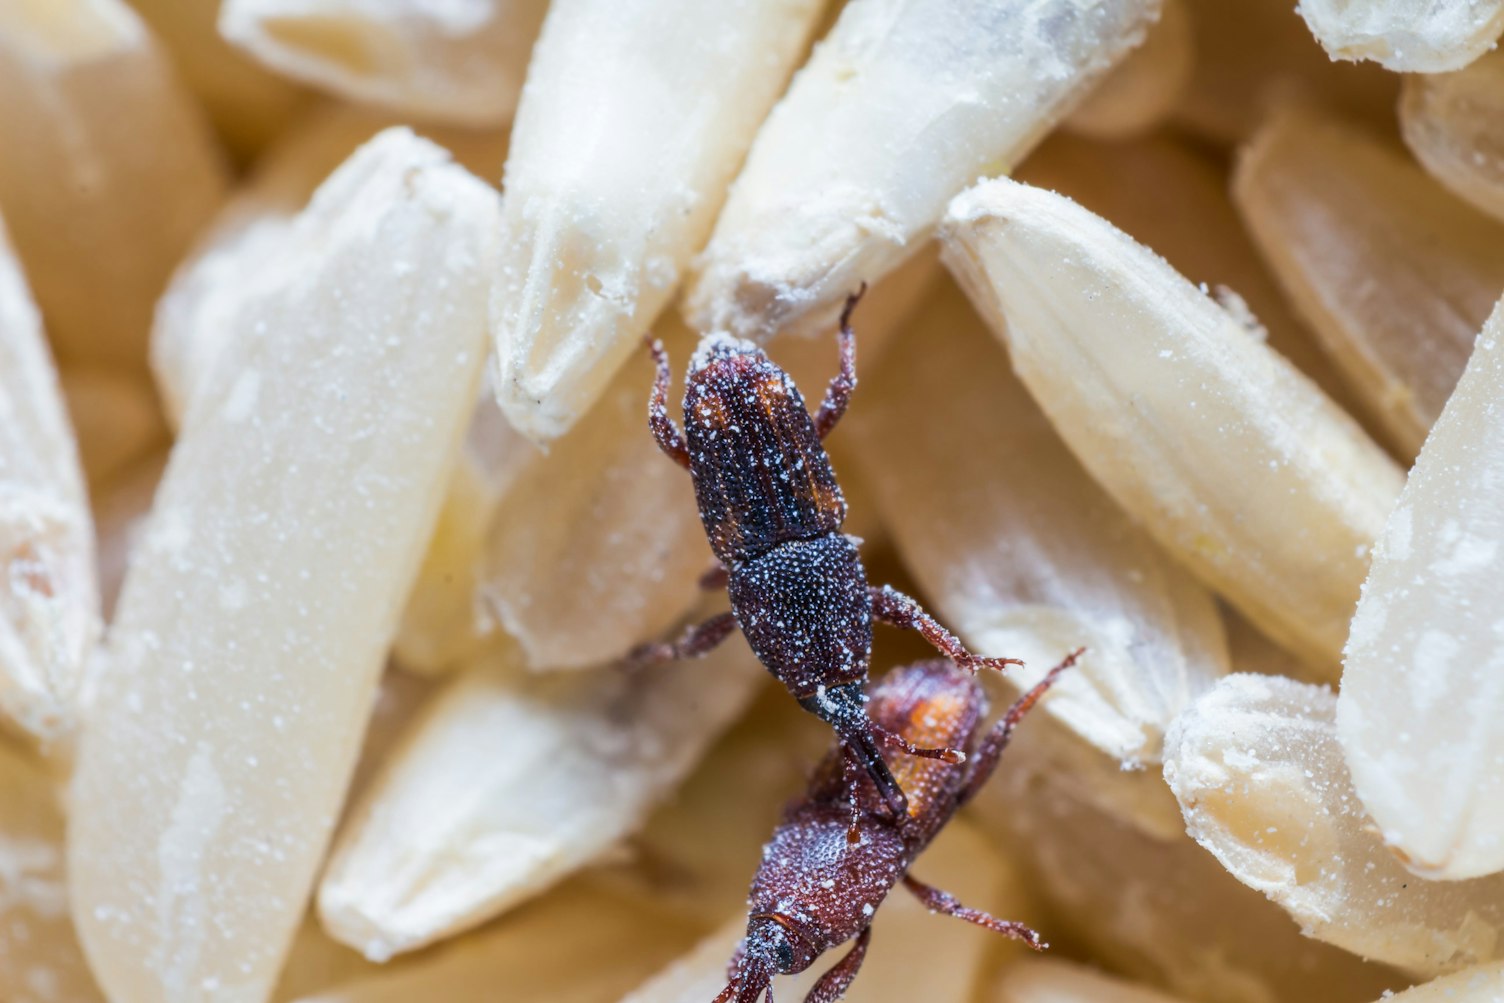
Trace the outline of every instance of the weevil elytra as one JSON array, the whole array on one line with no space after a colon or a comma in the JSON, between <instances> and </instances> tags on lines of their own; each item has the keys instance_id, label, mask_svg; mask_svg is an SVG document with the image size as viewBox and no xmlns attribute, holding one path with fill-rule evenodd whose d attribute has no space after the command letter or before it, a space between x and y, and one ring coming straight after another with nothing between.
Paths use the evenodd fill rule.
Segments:
<instances>
[{"instance_id":1,"label":"weevil elytra","mask_svg":"<svg viewBox=\"0 0 1504 1003\"><path fill-rule=\"evenodd\" d=\"M919 748L872 722L864 706L874 619L919 632L943 654L967 669L999 668L1018 660L975 656L909 597L889 587L870 588L854 539L840 533L847 507L822 443L844 413L856 384L855 341L850 319L861 292L849 298L840 319L840 368L813 418L791 378L751 342L707 335L689 365L684 403L684 434L667 414L670 365L660 342L651 342L658 370L649 405L649 425L662 451L690 472L701 518L719 564L703 581L708 586L727 586L732 609L690 629L677 643L646 645L632 653L638 663L703 655L740 627L758 658L805 708L831 724L898 817L905 813L904 795L879 750L887 745L917 756L958 760L961 754L950 748Z\"/></svg>"},{"instance_id":2,"label":"weevil elytra","mask_svg":"<svg viewBox=\"0 0 1504 1003\"><path fill-rule=\"evenodd\" d=\"M1032 928L969 908L908 874L914 860L991 775L1017 724L1060 674L1081 654L1078 650L1015 703L977 743L988 700L974 676L948 661L923 662L894 670L875 685L868 711L878 725L913 742L951 745L974 753L964 765L894 756L890 767L908 794L908 825L895 820L869 777L848 770L849 759L838 746L816 770L805 798L790 804L765 849L750 891L747 933L731 963L728 984L714 1003L754 1003L765 991L772 1002L771 978L807 970L822 953L855 937L853 948L820 978L806 998L806 1003L827 1003L839 999L854 979L869 947L873 915L891 889L900 882L930 910L954 916L1017 939L1040 951L1047 946Z\"/></svg>"}]
</instances>

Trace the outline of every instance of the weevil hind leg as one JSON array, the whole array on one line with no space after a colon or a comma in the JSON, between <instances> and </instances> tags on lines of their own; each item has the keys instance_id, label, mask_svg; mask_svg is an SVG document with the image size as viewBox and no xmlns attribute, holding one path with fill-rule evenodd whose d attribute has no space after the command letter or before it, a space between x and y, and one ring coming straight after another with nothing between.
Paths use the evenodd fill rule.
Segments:
<instances>
[{"instance_id":1,"label":"weevil hind leg","mask_svg":"<svg viewBox=\"0 0 1504 1003\"><path fill-rule=\"evenodd\" d=\"M640 645L630 651L622 663L622 668L631 671L639 670L657 664L704 656L715 648L734 632L737 626L734 614L728 611L688 628L676 642L652 642Z\"/></svg>"},{"instance_id":2,"label":"weevil hind leg","mask_svg":"<svg viewBox=\"0 0 1504 1003\"><path fill-rule=\"evenodd\" d=\"M1022 665L1023 661L1013 658L988 658L971 653L960 640L937 621L913 598L889 586L870 587L874 618L892 626L914 630L939 651L958 665L973 672L986 668L1003 671L1007 665Z\"/></svg>"},{"instance_id":3,"label":"weevil hind leg","mask_svg":"<svg viewBox=\"0 0 1504 1003\"><path fill-rule=\"evenodd\" d=\"M659 447L670 458L686 470L690 468L689 451L683 434L668 413L668 392L671 382L670 363L662 342L656 339L645 339L656 363L656 375L649 403L649 425Z\"/></svg>"},{"instance_id":4,"label":"weevil hind leg","mask_svg":"<svg viewBox=\"0 0 1504 1003\"><path fill-rule=\"evenodd\" d=\"M849 988L861 967L871 939L871 927L867 926L860 933L850 951L818 980L805 998L804 1003L834 1003L841 998Z\"/></svg>"},{"instance_id":5,"label":"weevil hind leg","mask_svg":"<svg viewBox=\"0 0 1504 1003\"><path fill-rule=\"evenodd\" d=\"M994 771L1017 726L1062 673L1074 665L1086 649L1078 648L1053 668L1033 687L1016 700L982 740L972 758L965 781L958 796L958 804L964 804L971 800Z\"/></svg>"},{"instance_id":6,"label":"weevil hind leg","mask_svg":"<svg viewBox=\"0 0 1504 1003\"><path fill-rule=\"evenodd\" d=\"M930 911L955 917L1023 942L1035 951L1044 951L1048 946L1039 934L1030 927L1020 922L1001 920L985 912L964 906L948 893L927 884L909 875L903 877L904 886Z\"/></svg>"},{"instance_id":7,"label":"weevil hind leg","mask_svg":"<svg viewBox=\"0 0 1504 1003\"><path fill-rule=\"evenodd\" d=\"M864 281L856 293L849 296L841 314L838 338L840 357L840 369L830 382L814 421L818 436L822 441L834 429L847 409L852 394L857 384L856 371L856 346L854 332L850 324L850 318L857 304L865 293L867 287Z\"/></svg>"}]
</instances>

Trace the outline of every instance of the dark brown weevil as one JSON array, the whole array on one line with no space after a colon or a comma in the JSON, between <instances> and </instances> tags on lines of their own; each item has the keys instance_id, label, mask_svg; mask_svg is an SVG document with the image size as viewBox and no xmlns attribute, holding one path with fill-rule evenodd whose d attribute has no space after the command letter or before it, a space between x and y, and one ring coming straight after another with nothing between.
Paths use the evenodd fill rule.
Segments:
<instances>
[{"instance_id":1,"label":"dark brown weevil","mask_svg":"<svg viewBox=\"0 0 1504 1003\"><path fill-rule=\"evenodd\" d=\"M870 658L873 619L917 631L949 658L968 669L999 668L1017 659L976 657L908 596L889 587L870 588L853 539L840 532L847 508L822 443L844 413L855 385L855 341L849 318L861 291L848 300L840 320L840 367L813 419L792 379L752 343L719 336L704 338L689 367L684 405L685 433L681 433L667 413L670 364L660 342L650 342L658 371L649 406L649 424L661 450L691 473L701 518L719 563L701 582L707 587L728 587L732 609L690 629L677 643L644 645L631 654L636 663L704 655L739 626L759 659L805 708L832 725L848 749L866 769L897 817L905 814L904 796L879 750L885 744L913 755L959 761L961 754L951 748L919 748L872 723L863 705Z\"/></svg>"},{"instance_id":2,"label":"dark brown weevil","mask_svg":"<svg viewBox=\"0 0 1504 1003\"><path fill-rule=\"evenodd\" d=\"M731 963L728 984L714 1003L753 1003L765 992L772 1003L772 977L804 971L823 953L855 937L853 948L820 978L806 998L806 1003L829 1003L840 998L854 979L868 949L872 917L890 890L900 882L931 911L945 913L1020 940L1039 951L1047 946L1032 928L963 906L948 894L909 875L911 863L991 775L1017 724L1060 674L1080 656L1078 650L1015 703L984 736L965 765L897 757L889 764L908 795L908 825L897 824L870 778L846 768L850 760L839 747L821 763L804 798L791 804L764 850L750 893L747 933ZM931 661L896 669L875 685L868 711L877 724L914 743L948 745L971 751L987 709L986 696L973 676L948 661Z\"/></svg>"}]
</instances>

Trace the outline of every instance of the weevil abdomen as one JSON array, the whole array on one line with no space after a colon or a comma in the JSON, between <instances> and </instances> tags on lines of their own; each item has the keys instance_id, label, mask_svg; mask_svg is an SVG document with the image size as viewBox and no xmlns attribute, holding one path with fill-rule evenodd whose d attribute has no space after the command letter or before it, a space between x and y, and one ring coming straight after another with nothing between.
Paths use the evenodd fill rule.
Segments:
<instances>
[{"instance_id":1,"label":"weevil abdomen","mask_svg":"<svg viewBox=\"0 0 1504 1003\"><path fill-rule=\"evenodd\" d=\"M799 699L809 698L820 690L865 680L872 641L871 601L866 578L855 545L844 535L829 533L819 539L784 542L751 559L734 565L728 583L729 599L747 641L759 660Z\"/></svg>"},{"instance_id":2,"label":"weevil abdomen","mask_svg":"<svg viewBox=\"0 0 1504 1003\"><path fill-rule=\"evenodd\" d=\"M837 532L846 517L845 502L804 401L791 379L753 344L718 336L704 340L689 369L684 407L685 435L700 515L715 555L728 565L763 554L782 542L812 539Z\"/></svg>"},{"instance_id":3,"label":"weevil abdomen","mask_svg":"<svg viewBox=\"0 0 1504 1003\"><path fill-rule=\"evenodd\" d=\"M876 687L866 710L875 722L919 746L969 748L989 705L984 691L974 676L947 660L932 660L895 669ZM967 772L965 768L939 760L906 756L889 756L888 764L894 777L907 796L909 816L913 823L905 836L917 846L925 845L944 825L955 808L957 795Z\"/></svg>"}]
</instances>

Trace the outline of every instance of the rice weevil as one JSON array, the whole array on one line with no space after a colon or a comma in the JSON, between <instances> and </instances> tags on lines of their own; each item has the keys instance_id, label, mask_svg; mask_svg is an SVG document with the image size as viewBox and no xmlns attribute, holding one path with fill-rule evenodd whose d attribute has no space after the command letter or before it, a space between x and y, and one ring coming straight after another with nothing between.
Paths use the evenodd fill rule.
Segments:
<instances>
[{"instance_id":1,"label":"rice weevil","mask_svg":"<svg viewBox=\"0 0 1504 1003\"><path fill-rule=\"evenodd\" d=\"M924 883L908 873L912 862L992 774L1017 724L1056 679L1082 652L1075 652L1020 698L982 738L966 765L895 758L891 768L908 794L909 823L901 826L891 817L869 777L846 770L849 760L841 749L834 750L815 772L805 797L790 804L764 851L750 891L747 933L731 963L728 984L714 1003L754 1003L765 991L772 1002L772 976L805 971L823 953L855 937L854 947L816 982L805 1003L829 1003L840 998L853 981L869 947L872 917L890 890L900 882L931 911L957 917L1022 941L1038 951L1047 946L1033 929L962 905L948 893ZM877 724L914 742L947 744L971 750L987 710L987 699L976 679L950 661L938 660L897 668L875 684L869 710Z\"/></svg>"},{"instance_id":2,"label":"rice weevil","mask_svg":"<svg viewBox=\"0 0 1504 1003\"><path fill-rule=\"evenodd\" d=\"M980 657L970 652L911 597L889 587L870 588L854 539L841 532L847 508L822 442L845 412L856 383L855 338L849 319L865 288L849 298L840 317L840 367L813 418L791 378L754 344L719 335L705 336L689 366L683 409L685 433L667 415L670 364L660 342L649 342L658 367L649 405L649 426L663 452L690 472L702 521L719 564L701 580L706 587L727 587L732 609L689 629L678 642L642 645L631 654L633 664L705 655L739 626L757 657L806 709L829 723L868 773L897 817L905 815L905 797L879 750L886 745L914 755L958 762L965 755L951 748L919 748L872 722L866 712L864 686L869 670L873 619L917 631L949 659L972 671L1019 663L1017 659Z\"/></svg>"}]
</instances>

